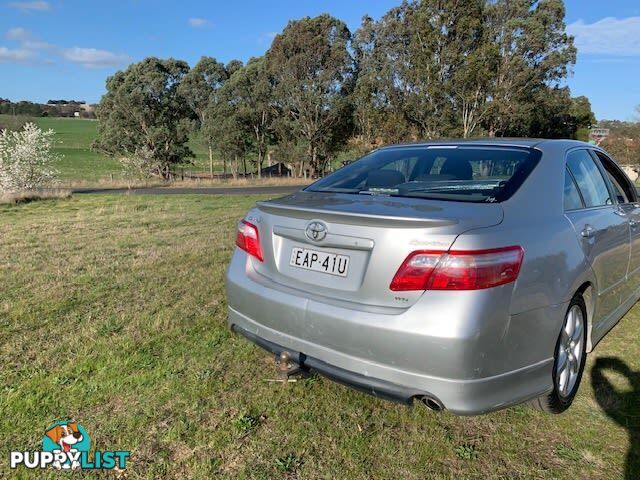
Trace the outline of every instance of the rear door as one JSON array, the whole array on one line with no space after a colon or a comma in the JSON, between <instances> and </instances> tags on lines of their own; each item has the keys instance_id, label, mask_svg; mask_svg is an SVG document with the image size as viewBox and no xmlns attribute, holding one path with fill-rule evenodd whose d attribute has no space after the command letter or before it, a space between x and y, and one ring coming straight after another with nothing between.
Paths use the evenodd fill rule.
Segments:
<instances>
[{"instance_id":1,"label":"rear door","mask_svg":"<svg viewBox=\"0 0 640 480\"><path fill-rule=\"evenodd\" d=\"M631 243L631 247L630 258L627 277L627 298L635 294L636 290L640 287L640 205L636 188L627 176L614 161L602 152L598 151L591 151L599 160L605 169L613 188L620 209L628 218L630 227Z\"/></svg>"},{"instance_id":2,"label":"rear door","mask_svg":"<svg viewBox=\"0 0 640 480\"><path fill-rule=\"evenodd\" d=\"M612 313L621 303L628 268L630 251L630 230L628 218L617 205L601 169L586 148L569 151L567 158L567 174L576 187L581 201L577 205L573 202L573 208L567 209L566 214L572 223L581 243L583 250L593 269L596 277L598 299L594 327ZM565 185L565 202L567 199L567 189Z\"/></svg>"}]
</instances>

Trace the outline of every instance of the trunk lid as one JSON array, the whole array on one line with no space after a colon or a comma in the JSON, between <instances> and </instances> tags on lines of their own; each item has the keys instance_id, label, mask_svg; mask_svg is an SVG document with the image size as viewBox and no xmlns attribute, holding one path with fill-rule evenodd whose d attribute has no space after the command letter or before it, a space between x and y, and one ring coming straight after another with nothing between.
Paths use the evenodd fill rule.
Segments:
<instances>
[{"instance_id":1,"label":"trunk lid","mask_svg":"<svg viewBox=\"0 0 640 480\"><path fill-rule=\"evenodd\" d=\"M418 250L448 250L458 235L471 229L496 225L502 221L503 211L500 204L451 202L413 198L405 198L302 191L283 198L258 203L248 217L258 225L264 256L264 262L253 262L255 271L274 282L300 291L305 294L324 297L329 303L350 302L365 309L380 307L408 308L419 298L422 292L391 292L389 286L398 268L409 253ZM322 231L314 240L313 229Z\"/></svg>"}]
</instances>

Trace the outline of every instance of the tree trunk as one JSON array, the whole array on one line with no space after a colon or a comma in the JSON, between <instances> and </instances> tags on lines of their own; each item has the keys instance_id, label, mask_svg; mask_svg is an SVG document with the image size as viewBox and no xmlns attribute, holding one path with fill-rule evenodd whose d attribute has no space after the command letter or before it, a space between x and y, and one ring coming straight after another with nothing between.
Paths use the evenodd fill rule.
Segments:
<instances>
[{"instance_id":1,"label":"tree trunk","mask_svg":"<svg viewBox=\"0 0 640 480\"><path fill-rule=\"evenodd\" d=\"M238 156L236 153L234 156L234 167L232 170L234 180L237 180L238 166Z\"/></svg>"},{"instance_id":2,"label":"tree trunk","mask_svg":"<svg viewBox=\"0 0 640 480\"><path fill-rule=\"evenodd\" d=\"M260 146L258 149L258 163L257 161L258 169L258 178L261 179L261 175L262 163L263 162L262 157L262 150Z\"/></svg>"},{"instance_id":3,"label":"tree trunk","mask_svg":"<svg viewBox=\"0 0 640 480\"><path fill-rule=\"evenodd\" d=\"M260 130L258 126L254 126L254 130L255 134L258 153L257 165L258 173L259 180L261 177L262 161L263 163L262 156L263 143L261 140ZM263 113L263 120L264 118L264 111Z\"/></svg>"},{"instance_id":4,"label":"tree trunk","mask_svg":"<svg viewBox=\"0 0 640 480\"><path fill-rule=\"evenodd\" d=\"M311 155L310 156L310 174L311 178L314 178L317 171L317 148L314 144L314 146L310 146Z\"/></svg>"},{"instance_id":5,"label":"tree trunk","mask_svg":"<svg viewBox=\"0 0 640 480\"><path fill-rule=\"evenodd\" d=\"M211 143L208 144L209 162L209 172L212 179L213 177L213 162L212 147Z\"/></svg>"}]
</instances>

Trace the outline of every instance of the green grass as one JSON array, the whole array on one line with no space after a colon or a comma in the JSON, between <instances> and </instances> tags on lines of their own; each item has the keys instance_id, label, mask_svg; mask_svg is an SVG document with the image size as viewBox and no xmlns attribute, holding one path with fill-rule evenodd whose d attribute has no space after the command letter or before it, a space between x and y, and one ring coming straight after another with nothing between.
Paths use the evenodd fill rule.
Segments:
<instances>
[{"instance_id":1,"label":"green grass","mask_svg":"<svg viewBox=\"0 0 640 480\"><path fill-rule=\"evenodd\" d=\"M236 221L257 198L186 196L79 196L66 200L54 200L0 208L0 477L8 476L8 451L38 449L44 429L58 419L72 418L80 422L91 436L92 448L132 451L126 478L463 478L608 479L623 478L630 432L640 433L640 380L633 386L620 374L608 376L618 393L600 383L597 398L591 380L597 357L617 357L640 378L640 307L635 307L589 358L581 390L571 410L560 416L549 416L521 406L479 417L464 418L385 402L314 376L285 386L266 381L276 376L270 355L227 330L223 277L232 250ZM60 478L59 472L21 472L15 472L28 478ZM636 462L629 478L640 478L640 470Z\"/></svg>"},{"instance_id":2,"label":"green grass","mask_svg":"<svg viewBox=\"0 0 640 480\"><path fill-rule=\"evenodd\" d=\"M54 152L62 156L61 160L57 163L56 168L59 172L59 178L62 183L79 181L92 182L114 178L122 178L123 170L117 160L91 150L91 145L97 134L97 122L93 120L70 118L35 118L35 124L44 129L52 129L56 132Z\"/></svg>"},{"instance_id":3,"label":"green grass","mask_svg":"<svg viewBox=\"0 0 640 480\"><path fill-rule=\"evenodd\" d=\"M77 118L42 117L30 119L43 129L52 129L56 132L54 152L64 157L57 163L56 168L59 172L59 179L63 185L73 183L97 183L103 181L122 180L127 178L120 163L115 159L92 151L90 147L97 135L97 121ZM201 139L195 137L188 143L196 156L192 159L193 164L184 166L184 170L203 171L209 171L208 150ZM218 154L214 154L214 171L222 171L222 163ZM7 115L0 115L0 125L2 121Z\"/></svg>"}]
</instances>

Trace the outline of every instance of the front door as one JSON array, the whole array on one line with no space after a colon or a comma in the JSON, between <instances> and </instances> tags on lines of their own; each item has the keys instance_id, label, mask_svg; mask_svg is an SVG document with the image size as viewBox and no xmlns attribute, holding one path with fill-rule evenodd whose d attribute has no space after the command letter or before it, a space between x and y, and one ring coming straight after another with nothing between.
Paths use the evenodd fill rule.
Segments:
<instances>
[{"instance_id":1,"label":"front door","mask_svg":"<svg viewBox=\"0 0 640 480\"><path fill-rule=\"evenodd\" d=\"M598 151L592 151L596 156L604 167L608 175L621 210L628 217L630 228L631 251L627 276L627 298L635 297L640 286L640 203L638 200L638 193L635 186L631 181L615 162L602 152Z\"/></svg>"}]
</instances>

